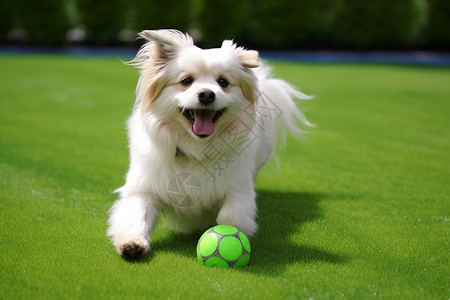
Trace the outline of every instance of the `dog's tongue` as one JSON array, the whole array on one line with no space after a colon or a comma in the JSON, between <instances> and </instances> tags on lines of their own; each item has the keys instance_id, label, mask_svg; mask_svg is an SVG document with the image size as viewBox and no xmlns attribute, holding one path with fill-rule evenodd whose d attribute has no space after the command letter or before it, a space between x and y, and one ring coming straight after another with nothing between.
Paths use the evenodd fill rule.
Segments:
<instances>
[{"instance_id":1,"label":"dog's tongue","mask_svg":"<svg viewBox=\"0 0 450 300\"><path fill-rule=\"evenodd\" d=\"M195 120L193 126L193 130L196 135L203 135L210 136L214 131L214 124L212 120L214 114L214 110L205 110L195 109L194 112Z\"/></svg>"}]
</instances>

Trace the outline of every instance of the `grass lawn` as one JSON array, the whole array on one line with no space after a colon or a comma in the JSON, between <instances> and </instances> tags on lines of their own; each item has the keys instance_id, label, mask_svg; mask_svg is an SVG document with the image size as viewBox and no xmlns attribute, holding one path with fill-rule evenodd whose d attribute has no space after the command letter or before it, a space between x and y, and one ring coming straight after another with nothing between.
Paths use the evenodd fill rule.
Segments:
<instances>
[{"instance_id":1,"label":"grass lawn","mask_svg":"<svg viewBox=\"0 0 450 300\"><path fill-rule=\"evenodd\" d=\"M257 180L260 231L252 240L252 255L249 267L237 270L202 267L197 261L195 249L199 234L187 236L172 233L161 218L152 236L152 254L143 262L131 263L120 259L105 235L107 212L116 197L111 191L123 184L128 165L127 143L124 123L132 108L137 71L115 59L38 56L0 56L0 299L37 299L62 298L107 299L193 298L224 299L325 298L450 299L450 69L402 66L352 65L324 65L285 63L273 63L276 75L288 80L317 98L300 104L308 118L316 125L301 142L290 138L278 172L275 163L268 163Z\"/></svg>"}]
</instances>

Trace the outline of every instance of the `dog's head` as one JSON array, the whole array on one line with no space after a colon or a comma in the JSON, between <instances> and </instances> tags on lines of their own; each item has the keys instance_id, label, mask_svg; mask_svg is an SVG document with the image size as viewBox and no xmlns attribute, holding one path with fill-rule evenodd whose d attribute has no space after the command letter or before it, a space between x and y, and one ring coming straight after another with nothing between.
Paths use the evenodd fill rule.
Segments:
<instances>
[{"instance_id":1,"label":"dog's head","mask_svg":"<svg viewBox=\"0 0 450 300\"><path fill-rule=\"evenodd\" d=\"M213 139L223 133L234 121L238 117L249 110L258 95L258 84L254 73L251 69L258 66L258 52L237 47L232 41L225 40L220 48L208 49L201 49L195 46L191 37L176 30L142 31L139 35L148 41L140 50L131 64L141 69L141 75L136 91L137 97L136 108L141 110L147 133L176 143L177 147L181 147L184 152L198 151L194 144L204 146L207 141Z\"/></svg>"}]
</instances>

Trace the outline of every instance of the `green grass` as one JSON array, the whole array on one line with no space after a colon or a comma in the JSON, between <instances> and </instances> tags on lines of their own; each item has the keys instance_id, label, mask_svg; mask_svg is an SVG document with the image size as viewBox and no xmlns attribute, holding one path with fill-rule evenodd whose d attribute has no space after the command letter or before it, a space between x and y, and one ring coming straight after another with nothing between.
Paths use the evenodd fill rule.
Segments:
<instances>
[{"instance_id":1,"label":"green grass","mask_svg":"<svg viewBox=\"0 0 450 300\"><path fill-rule=\"evenodd\" d=\"M276 74L301 87L304 92L317 95L315 100L302 102L301 106L311 121L317 125L301 142L290 138L279 171L270 163L257 178L260 231L252 240L252 258L248 267L240 270L205 268L196 261L195 247L199 235L177 235L168 230L164 220L160 221L153 234L152 254L143 262L129 263L119 257L105 235L107 211L115 199L113 190L122 185L128 162L127 144L124 123L131 110L137 71L115 59L106 59L36 56L0 56L0 299L97 298L107 299L192 298L226 299L233 298L315 298L449 299L450 295L450 223L450 69L439 68L363 65L318 65L287 63L274 63Z\"/></svg>"}]
</instances>

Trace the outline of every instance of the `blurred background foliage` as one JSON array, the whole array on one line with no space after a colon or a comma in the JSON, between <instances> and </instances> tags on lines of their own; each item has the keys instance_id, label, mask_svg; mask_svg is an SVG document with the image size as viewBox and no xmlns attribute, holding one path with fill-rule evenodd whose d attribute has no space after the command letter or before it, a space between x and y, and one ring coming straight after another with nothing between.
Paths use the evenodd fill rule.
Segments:
<instances>
[{"instance_id":1,"label":"blurred background foliage","mask_svg":"<svg viewBox=\"0 0 450 300\"><path fill-rule=\"evenodd\" d=\"M10 45L29 45L50 46L73 45L108 46L135 45L136 41L136 32L146 29L175 28L191 34L199 45L205 47L218 47L223 39L233 39L239 43L251 48L297 50L314 49L355 50L431 50L450 51L450 0L444 0L243 0L100 0L2 0L0 4L0 43Z\"/></svg>"}]
</instances>

